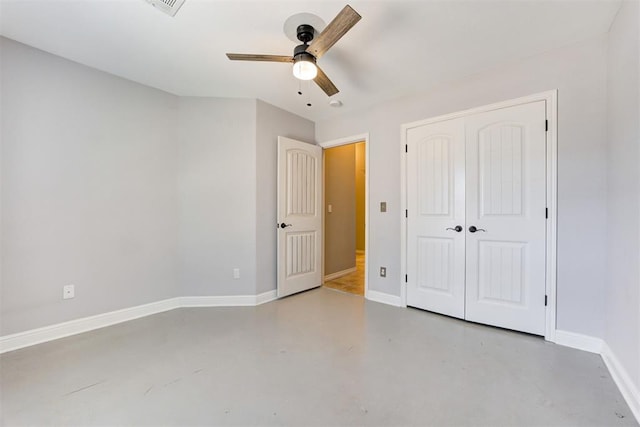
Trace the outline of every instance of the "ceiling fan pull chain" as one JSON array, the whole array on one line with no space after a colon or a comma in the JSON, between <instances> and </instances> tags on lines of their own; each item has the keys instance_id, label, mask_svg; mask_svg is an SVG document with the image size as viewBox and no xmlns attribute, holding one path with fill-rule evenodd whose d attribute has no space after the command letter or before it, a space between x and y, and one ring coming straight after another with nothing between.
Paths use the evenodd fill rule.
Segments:
<instances>
[{"instance_id":1,"label":"ceiling fan pull chain","mask_svg":"<svg viewBox=\"0 0 640 427\"><path fill-rule=\"evenodd\" d=\"M309 85L310 87L310 80L308 81L306 81L307 88L306 89L308 95L307 98L307 107L311 107L312 106L311 101L311 91Z\"/></svg>"}]
</instances>

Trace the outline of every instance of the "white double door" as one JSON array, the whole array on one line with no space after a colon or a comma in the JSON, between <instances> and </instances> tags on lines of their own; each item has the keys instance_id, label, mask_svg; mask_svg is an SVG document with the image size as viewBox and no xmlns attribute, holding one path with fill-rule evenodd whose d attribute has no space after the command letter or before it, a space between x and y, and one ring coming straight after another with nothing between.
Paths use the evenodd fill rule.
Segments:
<instances>
[{"instance_id":1,"label":"white double door","mask_svg":"<svg viewBox=\"0 0 640 427\"><path fill-rule=\"evenodd\" d=\"M407 305L472 321L540 335L545 331L546 208L546 160L545 101L540 101L411 128L407 132Z\"/></svg>"}]
</instances>

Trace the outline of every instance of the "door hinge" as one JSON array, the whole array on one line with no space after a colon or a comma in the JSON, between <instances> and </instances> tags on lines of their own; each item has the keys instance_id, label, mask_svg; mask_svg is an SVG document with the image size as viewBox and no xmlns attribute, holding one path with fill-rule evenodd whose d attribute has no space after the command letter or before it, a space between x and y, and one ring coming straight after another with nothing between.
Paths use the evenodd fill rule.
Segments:
<instances>
[{"instance_id":1,"label":"door hinge","mask_svg":"<svg viewBox=\"0 0 640 427\"><path fill-rule=\"evenodd\" d=\"M408 144L405 144L405 153L408 153Z\"/></svg>"},{"instance_id":2,"label":"door hinge","mask_svg":"<svg viewBox=\"0 0 640 427\"><path fill-rule=\"evenodd\" d=\"M408 283L408 276L409 275L405 274L405 283Z\"/></svg>"},{"instance_id":3,"label":"door hinge","mask_svg":"<svg viewBox=\"0 0 640 427\"><path fill-rule=\"evenodd\" d=\"M545 218L548 219L548 208L545 208Z\"/></svg>"},{"instance_id":4,"label":"door hinge","mask_svg":"<svg viewBox=\"0 0 640 427\"><path fill-rule=\"evenodd\" d=\"M405 218L408 218L408 209L405 209Z\"/></svg>"},{"instance_id":5,"label":"door hinge","mask_svg":"<svg viewBox=\"0 0 640 427\"><path fill-rule=\"evenodd\" d=\"M545 131L548 131L548 120L545 120Z\"/></svg>"},{"instance_id":6,"label":"door hinge","mask_svg":"<svg viewBox=\"0 0 640 427\"><path fill-rule=\"evenodd\" d=\"M546 294L545 296L544 305L547 306L548 302L548 298Z\"/></svg>"}]
</instances>

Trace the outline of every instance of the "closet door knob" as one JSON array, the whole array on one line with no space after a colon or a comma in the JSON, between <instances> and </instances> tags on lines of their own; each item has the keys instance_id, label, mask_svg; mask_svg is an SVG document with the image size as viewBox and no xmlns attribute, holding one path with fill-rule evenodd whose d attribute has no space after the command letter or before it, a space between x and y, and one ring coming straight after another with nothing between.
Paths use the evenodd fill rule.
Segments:
<instances>
[{"instance_id":1,"label":"closet door knob","mask_svg":"<svg viewBox=\"0 0 640 427\"><path fill-rule=\"evenodd\" d=\"M453 228L449 227L450 228L446 228L446 230L450 230L458 232L460 232L464 229L463 228L461 225L457 225Z\"/></svg>"},{"instance_id":2,"label":"closet door knob","mask_svg":"<svg viewBox=\"0 0 640 427\"><path fill-rule=\"evenodd\" d=\"M469 232L474 233L478 231L485 232L487 231L484 229L478 228L472 225L472 226L469 227Z\"/></svg>"}]
</instances>

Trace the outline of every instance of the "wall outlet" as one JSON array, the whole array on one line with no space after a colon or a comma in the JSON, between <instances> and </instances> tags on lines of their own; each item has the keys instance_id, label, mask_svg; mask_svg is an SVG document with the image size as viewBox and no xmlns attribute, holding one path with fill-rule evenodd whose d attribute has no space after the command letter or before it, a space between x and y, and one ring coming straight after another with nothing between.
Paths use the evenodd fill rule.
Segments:
<instances>
[{"instance_id":1,"label":"wall outlet","mask_svg":"<svg viewBox=\"0 0 640 427\"><path fill-rule=\"evenodd\" d=\"M63 299L70 299L75 297L75 287L72 283L71 285L67 285L63 286Z\"/></svg>"},{"instance_id":2,"label":"wall outlet","mask_svg":"<svg viewBox=\"0 0 640 427\"><path fill-rule=\"evenodd\" d=\"M239 279L240 277L240 269L238 268L234 268L233 271L233 278L235 279Z\"/></svg>"},{"instance_id":3,"label":"wall outlet","mask_svg":"<svg viewBox=\"0 0 640 427\"><path fill-rule=\"evenodd\" d=\"M380 276L382 277L386 277L386 273L387 273L386 267L380 267Z\"/></svg>"}]
</instances>

